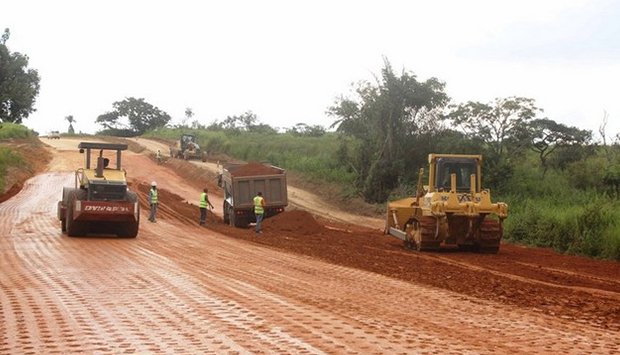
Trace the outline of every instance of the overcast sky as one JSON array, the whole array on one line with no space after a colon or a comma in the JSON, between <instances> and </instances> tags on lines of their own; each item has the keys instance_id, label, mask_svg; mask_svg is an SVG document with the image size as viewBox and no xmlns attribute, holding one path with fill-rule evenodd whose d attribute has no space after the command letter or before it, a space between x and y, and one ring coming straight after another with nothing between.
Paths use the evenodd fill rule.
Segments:
<instances>
[{"instance_id":1,"label":"overcast sky","mask_svg":"<svg viewBox=\"0 0 620 355\"><path fill-rule=\"evenodd\" d=\"M38 69L41 78L41 89L36 104L37 111L23 122L42 134L55 130L66 131L68 124L63 118L68 115L76 117L76 131L92 133L102 128L94 123L97 116L112 109L112 103L128 97L142 98L170 114L175 124L182 120L186 106L192 108L198 121L205 124L250 110L257 114L260 121L275 127L290 127L297 123L328 126L334 121L324 113L339 95L350 95L352 82L371 79L382 70L384 55L399 73L403 68L416 74L421 81L434 76L446 83L446 91L454 103L473 101L488 102L497 97L518 96L533 98L549 119L597 132L605 111L609 114L608 135L620 134L620 1L607 0L401 1L183 1L46 1L10 0L0 4L0 28L10 28L9 50L28 54L31 68Z\"/></svg>"}]
</instances>

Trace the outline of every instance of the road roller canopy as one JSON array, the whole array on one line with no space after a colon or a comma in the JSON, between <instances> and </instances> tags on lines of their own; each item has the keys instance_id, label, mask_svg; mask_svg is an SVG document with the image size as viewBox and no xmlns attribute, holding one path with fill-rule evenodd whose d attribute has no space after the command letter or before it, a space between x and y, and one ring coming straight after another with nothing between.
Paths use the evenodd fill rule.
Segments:
<instances>
[{"instance_id":1,"label":"road roller canopy","mask_svg":"<svg viewBox=\"0 0 620 355\"><path fill-rule=\"evenodd\" d=\"M91 162L93 159L92 168L97 170L96 176L101 178L103 169L110 169L121 170L121 151L129 149L127 144L104 143L94 142L80 142L78 146L80 153L85 153L84 168L88 170L91 169ZM91 152L95 152L96 156L91 158ZM112 164L111 158L114 158L116 164ZM105 154L106 151L113 151L116 153L111 153Z\"/></svg>"}]
</instances>

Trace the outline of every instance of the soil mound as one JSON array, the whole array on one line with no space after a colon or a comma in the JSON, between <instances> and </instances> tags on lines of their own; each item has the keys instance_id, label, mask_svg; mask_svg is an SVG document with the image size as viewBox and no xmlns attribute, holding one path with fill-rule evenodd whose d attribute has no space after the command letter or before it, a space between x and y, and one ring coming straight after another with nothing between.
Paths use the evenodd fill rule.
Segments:
<instances>
[{"instance_id":1,"label":"soil mound","mask_svg":"<svg viewBox=\"0 0 620 355\"><path fill-rule=\"evenodd\" d=\"M294 210L290 211L287 211L267 219L262 223L266 231L275 232L292 232L296 234L305 235L317 234L324 231L324 227L318 223L310 213L300 210Z\"/></svg>"},{"instance_id":2,"label":"soil mound","mask_svg":"<svg viewBox=\"0 0 620 355\"><path fill-rule=\"evenodd\" d=\"M232 164L225 167L233 176L240 177L258 175L272 175L283 174L283 170L267 165L256 162L248 162L250 163L237 165L238 164Z\"/></svg>"}]
</instances>

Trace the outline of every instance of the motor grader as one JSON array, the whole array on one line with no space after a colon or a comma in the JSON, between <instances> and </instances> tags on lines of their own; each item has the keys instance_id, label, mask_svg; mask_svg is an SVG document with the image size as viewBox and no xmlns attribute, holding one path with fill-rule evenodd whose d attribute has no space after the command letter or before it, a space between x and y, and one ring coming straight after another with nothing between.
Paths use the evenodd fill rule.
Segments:
<instances>
[{"instance_id":1,"label":"motor grader","mask_svg":"<svg viewBox=\"0 0 620 355\"><path fill-rule=\"evenodd\" d=\"M404 241L405 246L422 251L438 250L441 245L457 245L460 249L476 251L484 253L498 253L503 232L502 223L508 214L508 206L503 202L492 203L490 191L481 187L481 175L482 155L429 154L428 186L423 184L424 170L420 168L415 196L388 203L385 232Z\"/></svg>"},{"instance_id":2,"label":"motor grader","mask_svg":"<svg viewBox=\"0 0 620 355\"><path fill-rule=\"evenodd\" d=\"M57 211L62 231L71 236L83 236L89 233L96 233L115 234L120 237L135 238L138 234L140 215L140 208L136 193L128 190L126 172L121 166L121 151L128 149L126 144L118 144L82 142L77 146L84 155L84 167L75 170L74 187L63 187L62 194L62 200L58 202ZM104 156L104 151L115 160L114 166L109 166L110 158Z\"/></svg>"},{"instance_id":3,"label":"motor grader","mask_svg":"<svg viewBox=\"0 0 620 355\"><path fill-rule=\"evenodd\" d=\"M207 152L201 149L197 142L197 138L195 135L187 134L182 134L179 140L174 144L176 145L170 147L170 157L182 159L186 160L195 159L199 159L203 162L207 162Z\"/></svg>"}]
</instances>

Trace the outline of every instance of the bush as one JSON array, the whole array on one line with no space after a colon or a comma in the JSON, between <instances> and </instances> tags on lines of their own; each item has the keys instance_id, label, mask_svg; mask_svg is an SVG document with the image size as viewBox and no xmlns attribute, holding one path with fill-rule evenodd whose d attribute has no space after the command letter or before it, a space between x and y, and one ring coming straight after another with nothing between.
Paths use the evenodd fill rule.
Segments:
<instances>
[{"instance_id":1,"label":"bush","mask_svg":"<svg viewBox=\"0 0 620 355\"><path fill-rule=\"evenodd\" d=\"M0 126L0 140L4 140L17 138L19 139L35 137L37 134L31 130L26 127L22 125L11 123L2 123Z\"/></svg>"},{"instance_id":2,"label":"bush","mask_svg":"<svg viewBox=\"0 0 620 355\"><path fill-rule=\"evenodd\" d=\"M24 162L21 156L13 150L9 148L5 147L0 147L0 192L3 192L5 188L5 178L9 167L17 167L23 165Z\"/></svg>"},{"instance_id":3,"label":"bush","mask_svg":"<svg viewBox=\"0 0 620 355\"><path fill-rule=\"evenodd\" d=\"M525 198L520 197L507 199L510 207L510 216L505 222L505 235L508 240L535 246L550 247L557 251L596 257L602 257L620 260L620 227L617 222L620 218L619 203L592 191L574 191L571 195L563 198L556 196L551 197Z\"/></svg>"}]
</instances>

